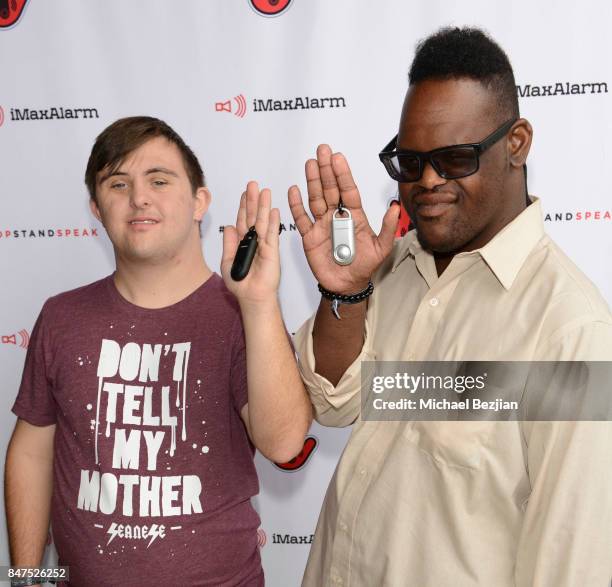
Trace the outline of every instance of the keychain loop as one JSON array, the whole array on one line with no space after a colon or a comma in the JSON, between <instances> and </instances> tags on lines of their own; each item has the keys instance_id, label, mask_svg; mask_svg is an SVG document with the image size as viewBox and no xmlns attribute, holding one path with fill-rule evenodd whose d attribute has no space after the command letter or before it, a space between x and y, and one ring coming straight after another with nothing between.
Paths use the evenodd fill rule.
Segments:
<instances>
[{"instance_id":1,"label":"keychain loop","mask_svg":"<svg viewBox=\"0 0 612 587\"><path fill-rule=\"evenodd\" d=\"M344 219L341 217L336 215L340 213L345 213L349 214L347 219L352 219L352 215L349 209L340 205L333 213L333 219L336 220L337 218Z\"/></svg>"}]
</instances>

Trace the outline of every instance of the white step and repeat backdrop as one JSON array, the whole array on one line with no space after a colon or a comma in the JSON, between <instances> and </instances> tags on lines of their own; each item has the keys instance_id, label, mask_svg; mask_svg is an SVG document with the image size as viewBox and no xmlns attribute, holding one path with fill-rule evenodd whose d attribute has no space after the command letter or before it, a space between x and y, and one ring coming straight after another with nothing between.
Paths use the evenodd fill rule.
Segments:
<instances>
[{"instance_id":1,"label":"white step and repeat backdrop","mask_svg":"<svg viewBox=\"0 0 612 587\"><path fill-rule=\"evenodd\" d=\"M100 278L113 270L112 250L101 226L90 214L82 175L94 137L114 119L143 113L163 118L183 136L201 158L214 199L204 225L203 249L210 264L218 269L222 239L220 226L233 222L239 196L248 180L256 179L271 189L282 216L282 298L288 330L295 331L318 303L316 285L306 265L286 201L286 188L295 182L304 187L303 165L322 141L348 156L373 224L378 226L386 205L397 189L376 158L379 150L396 131L415 43L443 25L478 25L489 31L508 52L516 72L522 114L531 120L536 134L529 164L530 192L542 197L548 231L612 301L611 137L612 133L612 4L603 0L588 2L478 1L332 0L52 0L0 0L0 273L2 280L0 315L0 443L4 452L15 419L9 411L19 384L29 333L45 298ZM285 471L257 456L262 491L255 501L262 518L260 538L268 585L283 587L299 584L323 495L349 432L313 426L303 457ZM0 562L9 561L5 528L0 535Z\"/></svg>"}]
</instances>

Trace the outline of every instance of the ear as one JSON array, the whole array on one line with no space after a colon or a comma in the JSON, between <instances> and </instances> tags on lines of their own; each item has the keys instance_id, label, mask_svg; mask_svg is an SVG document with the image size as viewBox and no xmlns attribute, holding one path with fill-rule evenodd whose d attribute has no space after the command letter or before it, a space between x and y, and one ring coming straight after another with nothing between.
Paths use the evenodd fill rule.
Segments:
<instances>
[{"instance_id":1,"label":"ear","mask_svg":"<svg viewBox=\"0 0 612 587\"><path fill-rule=\"evenodd\" d=\"M194 220L201 221L203 217L206 213L209 207L211 200L211 194L209 190L204 187L200 187L195 191L194 197L196 201L194 213Z\"/></svg>"},{"instance_id":2,"label":"ear","mask_svg":"<svg viewBox=\"0 0 612 587\"><path fill-rule=\"evenodd\" d=\"M93 215L101 222L102 222L100 211L97 204L93 198L90 198L89 205L90 205L90 209Z\"/></svg>"},{"instance_id":3,"label":"ear","mask_svg":"<svg viewBox=\"0 0 612 587\"><path fill-rule=\"evenodd\" d=\"M525 118L519 118L513 126L510 134L508 138L509 157L509 161L512 167L517 168L522 168L526 161L531 146L533 131L531 124Z\"/></svg>"}]
</instances>

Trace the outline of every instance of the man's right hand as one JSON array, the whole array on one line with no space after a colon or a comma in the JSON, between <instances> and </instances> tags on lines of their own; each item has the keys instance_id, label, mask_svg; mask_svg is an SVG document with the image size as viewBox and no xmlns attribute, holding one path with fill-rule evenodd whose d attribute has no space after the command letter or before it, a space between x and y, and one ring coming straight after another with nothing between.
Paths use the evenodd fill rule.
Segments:
<instances>
[{"instance_id":1,"label":"man's right hand","mask_svg":"<svg viewBox=\"0 0 612 587\"><path fill-rule=\"evenodd\" d=\"M399 206L392 205L385 214L380 234L376 235L370 226L362 206L359 191L354 182L348 163L341 153L333 153L328 145L323 144L317 148L317 159L309 159L305 165L309 205L314 223L305 211L300 191L297 186L291 186L288 194L290 208L297 228L302 238L304 251L313 274L320 284L329 291L344 294L353 294L365 289L372 275L391 251L399 217ZM354 222L356 254L352 263L344 267L333 260L331 234L333 213L337 209L340 198L344 207L350 210Z\"/></svg>"}]
</instances>

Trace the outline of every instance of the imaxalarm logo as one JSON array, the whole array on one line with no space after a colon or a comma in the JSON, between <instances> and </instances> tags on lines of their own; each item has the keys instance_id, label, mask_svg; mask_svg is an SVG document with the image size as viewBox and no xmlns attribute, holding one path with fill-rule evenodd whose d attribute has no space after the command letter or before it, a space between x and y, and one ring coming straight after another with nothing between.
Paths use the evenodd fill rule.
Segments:
<instances>
[{"instance_id":1,"label":"imaxalarm logo","mask_svg":"<svg viewBox=\"0 0 612 587\"><path fill-rule=\"evenodd\" d=\"M29 0L0 0L0 29L6 29L15 25L22 15L24 11L25 7Z\"/></svg>"},{"instance_id":2,"label":"imaxalarm logo","mask_svg":"<svg viewBox=\"0 0 612 587\"><path fill-rule=\"evenodd\" d=\"M267 17L274 17L279 16L287 10L292 3L293 0L249 0L250 5L259 15Z\"/></svg>"},{"instance_id":3,"label":"imaxalarm logo","mask_svg":"<svg viewBox=\"0 0 612 587\"><path fill-rule=\"evenodd\" d=\"M257 113L262 113L293 110L329 109L340 108L347 108L346 98L342 97L326 97L296 96L289 98L276 98L272 97L256 98L252 99L252 112ZM224 112L232 114L240 118L244 118L248 111L247 99L242 93L234 97L214 102L215 112Z\"/></svg>"}]
</instances>

